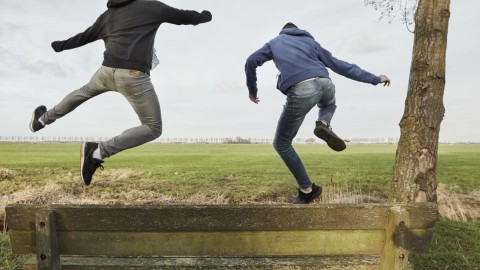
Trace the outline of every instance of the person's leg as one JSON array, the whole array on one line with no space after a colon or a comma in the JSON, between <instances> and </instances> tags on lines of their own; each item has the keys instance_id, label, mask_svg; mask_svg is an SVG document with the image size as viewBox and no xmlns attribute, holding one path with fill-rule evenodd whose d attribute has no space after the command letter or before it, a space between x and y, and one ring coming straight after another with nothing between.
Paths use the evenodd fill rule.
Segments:
<instances>
[{"instance_id":1,"label":"person's leg","mask_svg":"<svg viewBox=\"0 0 480 270\"><path fill-rule=\"evenodd\" d=\"M329 124L331 123L333 117L337 107L338 106L334 103L326 106L319 106L318 122L319 121L323 121Z\"/></svg>"},{"instance_id":2,"label":"person's leg","mask_svg":"<svg viewBox=\"0 0 480 270\"><path fill-rule=\"evenodd\" d=\"M318 101L320 94L316 86L312 82L314 81L309 81L307 82L301 83L291 88L287 93L287 100L279 120L274 140L274 147L295 178L300 188L305 189L309 188L312 184L308 175L300 158L292 146L292 142L305 118L306 114L313 108Z\"/></svg>"},{"instance_id":3,"label":"person's leg","mask_svg":"<svg viewBox=\"0 0 480 270\"><path fill-rule=\"evenodd\" d=\"M345 142L334 133L331 128L330 123L337 107L335 97L335 87L329 78L318 78L316 81L321 89L322 89L323 95L317 105L319 107L318 120L316 123L316 126L314 130L314 134L321 139L325 141L330 148L336 151L343 151L346 147Z\"/></svg>"},{"instance_id":4,"label":"person's leg","mask_svg":"<svg viewBox=\"0 0 480 270\"><path fill-rule=\"evenodd\" d=\"M116 69L114 73L114 78L117 91L126 97L126 98L138 116L142 125L131 128L125 131L121 134L107 141L100 142L99 146L100 150L101 158L109 157L121 151L138 146L158 138L162 133L162 128L161 111L159 102L149 75L142 72L122 69Z\"/></svg>"},{"instance_id":5,"label":"person's leg","mask_svg":"<svg viewBox=\"0 0 480 270\"><path fill-rule=\"evenodd\" d=\"M72 111L80 105L91 98L108 91L111 91L107 83L108 71L102 66L92 77L89 83L65 96L63 100L58 104L51 109L47 111L39 119L43 124L48 125L52 123L58 119L64 116Z\"/></svg>"},{"instance_id":6,"label":"person's leg","mask_svg":"<svg viewBox=\"0 0 480 270\"><path fill-rule=\"evenodd\" d=\"M88 84L70 93L58 104L48 111L43 105L36 108L33 114L33 118L30 125L30 129L34 132L38 131L46 125L53 123L53 122L71 112L80 105L91 98L111 90L116 86L113 83L113 69L101 66L92 77ZM88 142L84 142L81 147L80 171L82 180L86 185L89 185L92 179L93 174L97 168L103 168L101 164L104 162L101 159L95 158L94 153L98 147L98 143Z\"/></svg>"},{"instance_id":7,"label":"person's leg","mask_svg":"<svg viewBox=\"0 0 480 270\"><path fill-rule=\"evenodd\" d=\"M308 175L300 158L292 146L292 141L296 134L304 119L304 117L300 117L296 119L289 117L289 110L286 104L284 110L278 122L274 140L273 144L275 149L282 159L296 180L300 188L309 188L311 185L311 181Z\"/></svg>"},{"instance_id":8,"label":"person's leg","mask_svg":"<svg viewBox=\"0 0 480 270\"><path fill-rule=\"evenodd\" d=\"M337 107L336 105L335 92L335 87L331 80L327 78L319 78L317 80L321 88L323 93L322 98L317 105L319 108L318 121L324 121L330 123Z\"/></svg>"}]
</instances>

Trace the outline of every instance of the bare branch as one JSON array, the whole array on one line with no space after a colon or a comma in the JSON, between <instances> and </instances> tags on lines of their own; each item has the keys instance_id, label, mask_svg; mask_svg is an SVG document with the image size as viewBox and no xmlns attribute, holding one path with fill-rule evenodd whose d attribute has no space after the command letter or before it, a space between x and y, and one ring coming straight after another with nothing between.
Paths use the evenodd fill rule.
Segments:
<instances>
[{"instance_id":1,"label":"bare branch","mask_svg":"<svg viewBox=\"0 0 480 270\"><path fill-rule=\"evenodd\" d=\"M418 2L418 0L364 0L364 4L367 6L372 6L376 11L380 11L380 20L385 19L390 23L401 13L401 20L406 26L408 30L413 33L409 27L414 24L414 16Z\"/></svg>"}]
</instances>

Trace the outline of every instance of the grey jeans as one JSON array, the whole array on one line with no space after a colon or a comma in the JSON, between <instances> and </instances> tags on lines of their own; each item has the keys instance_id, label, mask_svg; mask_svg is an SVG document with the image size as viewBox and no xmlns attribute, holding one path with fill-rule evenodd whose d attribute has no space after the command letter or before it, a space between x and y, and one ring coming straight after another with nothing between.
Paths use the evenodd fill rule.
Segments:
<instances>
[{"instance_id":1,"label":"grey jeans","mask_svg":"<svg viewBox=\"0 0 480 270\"><path fill-rule=\"evenodd\" d=\"M101 66L98 70L92 77L89 83L77 90L70 93L57 105L44 114L40 119L47 125L64 116L72 111L81 104L91 98L103 93L110 91L118 92L124 96L138 115L141 125L127 130L121 134L109 140L105 141L99 143L102 158L109 157L121 151L138 146L158 138L162 133L162 127L161 112L159 102L149 75L140 71L124 69L119 69Z\"/></svg>"}]
</instances>

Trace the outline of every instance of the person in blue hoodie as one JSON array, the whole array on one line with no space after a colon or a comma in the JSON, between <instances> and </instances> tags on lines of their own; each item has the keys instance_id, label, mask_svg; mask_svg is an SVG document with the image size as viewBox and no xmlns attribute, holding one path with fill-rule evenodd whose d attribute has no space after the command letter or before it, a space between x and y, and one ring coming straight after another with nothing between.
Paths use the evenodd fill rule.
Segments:
<instances>
[{"instance_id":1,"label":"person in blue hoodie","mask_svg":"<svg viewBox=\"0 0 480 270\"><path fill-rule=\"evenodd\" d=\"M280 34L248 57L245 66L247 85L249 92L249 99L257 105L259 101L258 94L256 69L272 59L280 73L278 77L277 88L288 97L277 126L273 146L291 172L299 185L298 192L293 204L308 204L321 195L323 188L312 183L300 158L292 146L292 142L305 118L306 114L316 105L319 109L318 118L314 131L315 135L326 142L330 148L336 151L343 151L346 147L345 142L332 131L330 124L336 108L335 87L330 78L327 68L341 75L354 80L375 85L380 84L390 86L390 79L384 75L377 76L360 68L356 65L337 59L317 42L311 34L304 30L300 29L294 24L289 21L282 29Z\"/></svg>"},{"instance_id":2,"label":"person in blue hoodie","mask_svg":"<svg viewBox=\"0 0 480 270\"><path fill-rule=\"evenodd\" d=\"M105 47L102 66L95 73L86 85L70 93L54 107L48 110L44 105L38 106L33 112L29 127L32 132L36 132L66 115L88 100L98 95L108 92L117 92L123 95L135 111L140 121L141 125L126 130L121 134L109 140L98 142L83 142L81 149L81 157L80 166L81 178L85 185L89 185L97 168L103 169L104 159L123 151L143 144L158 138L162 133L162 123L160 105L153 85L150 78L152 63L156 64L154 57L154 43L157 31L161 24L166 23L178 25L196 25L212 21L212 14L205 10L201 12L177 9L155 0L108 0L107 9L88 29L66 40L52 42L51 46L55 52L59 52L77 48L98 40L103 40ZM92 118L98 116L91 114Z\"/></svg>"}]
</instances>

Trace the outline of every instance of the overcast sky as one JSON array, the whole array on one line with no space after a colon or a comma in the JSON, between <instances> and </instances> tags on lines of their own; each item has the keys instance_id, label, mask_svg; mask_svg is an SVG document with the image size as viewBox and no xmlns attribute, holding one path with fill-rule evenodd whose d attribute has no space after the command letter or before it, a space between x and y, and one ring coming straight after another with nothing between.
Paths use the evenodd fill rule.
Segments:
<instances>
[{"instance_id":1,"label":"overcast sky","mask_svg":"<svg viewBox=\"0 0 480 270\"><path fill-rule=\"evenodd\" d=\"M284 24L290 21L311 33L320 44L340 59L356 64L372 73L388 75L392 81L391 87L376 86L352 81L332 73L331 77L336 86L338 107L332 123L335 132L345 138L376 138L399 137L400 131L398 124L403 114L412 52L413 36L398 19L390 23L378 19L381 14L370 7L366 7L363 0L321 1L248 0L240 1L204 0L166 0L166 4L182 9L209 10L213 13L213 22L196 26L180 26L163 24L158 31L155 45L160 62L159 67L152 71L152 80L160 100L164 129L163 138L222 137L245 137L272 138L286 97L275 89L277 72L272 61L258 68L259 105L250 102L245 84L244 64L248 56L278 34ZM77 49L56 53L49 47L52 41L66 39L88 28L106 8L106 0L0 0L0 67L0 112L3 121L0 127L0 136L30 136L29 123L32 111L38 105L54 106L69 92L83 86L102 63L104 44L98 41ZM441 126L440 140L444 142L480 141L480 86L474 81L478 76L480 32L476 28L480 23L479 0L451 1L451 15L448 39L446 87L444 99L446 114ZM34 135L39 136L77 136L110 137L140 123L124 97L117 93L106 93L85 103L70 114ZM297 138L311 138L317 111L315 107L306 118Z\"/></svg>"}]
</instances>

